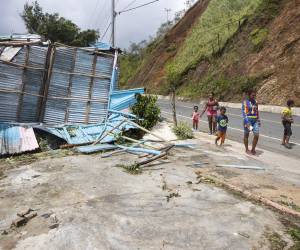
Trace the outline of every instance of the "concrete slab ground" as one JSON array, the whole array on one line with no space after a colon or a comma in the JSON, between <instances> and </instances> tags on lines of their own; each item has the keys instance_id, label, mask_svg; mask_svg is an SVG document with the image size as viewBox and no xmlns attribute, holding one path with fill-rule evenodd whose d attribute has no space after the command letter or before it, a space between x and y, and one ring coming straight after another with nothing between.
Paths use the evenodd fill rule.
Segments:
<instances>
[{"instance_id":1,"label":"concrete slab ground","mask_svg":"<svg viewBox=\"0 0 300 250\"><path fill-rule=\"evenodd\" d=\"M92 155L54 156L16 167L6 169L0 181L0 231L0 249L117 249L266 249L289 249L293 244L285 226L281 222L281 217L269 209L244 200L212 185L199 183L192 163L209 160L211 156L202 150L203 144L194 150L179 148L172 151L168 162L155 164L146 168L138 175L131 175L116 165L134 163L138 157L126 154L103 159L100 154ZM9 228L17 213L29 207L37 211L38 216L32 219L24 226L13 230ZM0 162L0 167L4 167L6 163Z\"/></svg>"},{"instance_id":2,"label":"concrete slab ground","mask_svg":"<svg viewBox=\"0 0 300 250\"><path fill-rule=\"evenodd\" d=\"M210 166L207 167L203 166L198 170L205 176L213 176L230 184L234 185L257 195L262 196L283 205L300 212L300 167L299 160L289 157L258 148L257 151L257 156L250 156L245 154L243 144L230 140L226 140L225 146L223 148L219 148L214 145L214 137L203 133L198 132L194 134L198 140L197 144L200 150L210 156ZM231 164L245 166L255 166L264 168L264 170L251 170L227 168L219 168L215 166L219 164Z\"/></svg>"}]
</instances>

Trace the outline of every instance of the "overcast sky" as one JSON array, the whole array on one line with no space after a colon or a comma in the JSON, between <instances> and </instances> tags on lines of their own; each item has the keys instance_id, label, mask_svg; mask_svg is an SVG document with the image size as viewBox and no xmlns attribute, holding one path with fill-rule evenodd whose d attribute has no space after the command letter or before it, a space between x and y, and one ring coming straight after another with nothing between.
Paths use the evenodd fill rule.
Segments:
<instances>
[{"instance_id":1,"label":"overcast sky","mask_svg":"<svg viewBox=\"0 0 300 250\"><path fill-rule=\"evenodd\" d=\"M154 35L161 23L166 22L167 16L165 8L171 9L170 16L173 17L175 12L183 9L185 0L160 0L160 1L134 11L124 13L117 18L117 40L116 42L119 47L123 48L127 47L130 42L138 42L149 37L150 35ZM38 0L44 11L51 13L57 12L62 16L71 20L83 29L91 28L98 29L102 35L110 21L110 16L111 0ZM26 30L22 20L19 15L22 11L24 3L33 1L21 0L0 0L0 35L5 35L13 33L25 33ZM116 0L117 5L116 10L119 11L123 9L134 0ZM134 7L138 5L150 2L150 0L137 0L129 7ZM108 34L104 40L105 41L109 40L110 35Z\"/></svg>"}]
</instances>

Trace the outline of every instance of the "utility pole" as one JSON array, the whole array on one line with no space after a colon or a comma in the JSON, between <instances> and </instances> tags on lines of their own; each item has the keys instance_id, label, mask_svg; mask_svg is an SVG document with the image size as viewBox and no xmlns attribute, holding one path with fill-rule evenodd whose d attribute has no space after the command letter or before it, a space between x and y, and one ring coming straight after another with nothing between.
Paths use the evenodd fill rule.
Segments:
<instances>
[{"instance_id":1,"label":"utility pole","mask_svg":"<svg viewBox=\"0 0 300 250\"><path fill-rule=\"evenodd\" d=\"M115 0L111 0L112 2L112 8L111 6L112 12L112 24L111 22L112 26L111 31L112 32L111 36L112 42L112 47L115 47L115 21L116 17L115 6Z\"/></svg>"},{"instance_id":2,"label":"utility pole","mask_svg":"<svg viewBox=\"0 0 300 250\"><path fill-rule=\"evenodd\" d=\"M167 23L169 23L169 12L171 12L171 9L165 8L165 10L167 14Z\"/></svg>"}]
</instances>

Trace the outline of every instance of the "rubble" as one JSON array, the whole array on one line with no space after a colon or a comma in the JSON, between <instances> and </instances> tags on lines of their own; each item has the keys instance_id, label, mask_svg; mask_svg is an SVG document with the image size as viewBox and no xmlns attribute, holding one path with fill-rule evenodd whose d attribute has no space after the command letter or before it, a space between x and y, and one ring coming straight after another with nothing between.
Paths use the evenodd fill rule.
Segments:
<instances>
[{"instance_id":1,"label":"rubble","mask_svg":"<svg viewBox=\"0 0 300 250\"><path fill-rule=\"evenodd\" d=\"M36 212L32 213L34 210L29 208L25 211L20 213L17 213L18 218L13 221L11 225L13 227L19 227L23 226L30 220L37 216L37 214Z\"/></svg>"}]
</instances>

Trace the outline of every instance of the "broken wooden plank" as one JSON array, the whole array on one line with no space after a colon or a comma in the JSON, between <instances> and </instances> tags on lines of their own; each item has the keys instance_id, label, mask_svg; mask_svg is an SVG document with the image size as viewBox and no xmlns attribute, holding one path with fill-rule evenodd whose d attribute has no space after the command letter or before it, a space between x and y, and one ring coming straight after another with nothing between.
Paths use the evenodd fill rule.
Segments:
<instances>
[{"instance_id":1,"label":"broken wooden plank","mask_svg":"<svg viewBox=\"0 0 300 250\"><path fill-rule=\"evenodd\" d=\"M94 140L96 141L92 144L95 145L101 142L101 140L102 140L107 136L112 133L115 129L119 128L124 122L125 124L125 120L122 121L110 130L105 133L104 136L102 133L102 137L101 135L97 140Z\"/></svg>"},{"instance_id":2,"label":"broken wooden plank","mask_svg":"<svg viewBox=\"0 0 300 250\"><path fill-rule=\"evenodd\" d=\"M168 146L160 155L157 155L151 158L145 160L138 163L137 162L137 166L140 166L148 164L159 159L167 156L169 151L175 146L173 145Z\"/></svg>"},{"instance_id":3,"label":"broken wooden plank","mask_svg":"<svg viewBox=\"0 0 300 250\"><path fill-rule=\"evenodd\" d=\"M126 121L129 123L130 123L143 131L150 134L160 140L165 142L169 142L168 141L152 132L144 128L136 123L132 121L127 119Z\"/></svg>"}]
</instances>

